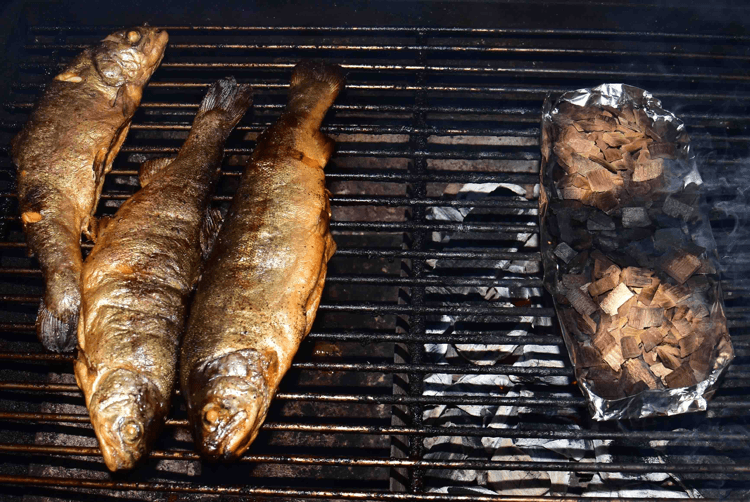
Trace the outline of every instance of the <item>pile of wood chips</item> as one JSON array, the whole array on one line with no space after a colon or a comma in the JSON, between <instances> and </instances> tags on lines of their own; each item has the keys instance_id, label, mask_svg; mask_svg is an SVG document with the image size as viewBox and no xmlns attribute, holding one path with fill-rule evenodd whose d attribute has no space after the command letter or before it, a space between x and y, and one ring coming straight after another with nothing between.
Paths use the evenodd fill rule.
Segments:
<instances>
[{"instance_id":1,"label":"pile of wood chips","mask_svg":"<svg viewBox=\"0 0 750 502\"><path fill-rule=\"evenodd\" d=\"M676 145L664 139L665 132L659 129L643 110L635 108L581 107L563 102L553 120L557 127L553 149L562 172L553 175L557 192L557 206L552 206L552 216L561 238L553 251L561 272L555 297L561 319L568 333L579 333L576 363L601 397L613 399L634 395L644 390L687 387L706 379L713 367L717 344L728 334L722 309L711 311L718 291L713 275L715 271L701 248L693 244L684 233L685 224L696 216L697 197L662 193L667 166L663 159L675 159ZM631 245L638 238L661 250L648 257L634 255L640 247ZM599 244L608 240L623 245L619 250ZM673 241L661 239L675 232L679 238ZM576 238L565 239L564 228L574 229L567 234ZM579 202L591 208L581 213Z\"/></svg>"},{"instance_id":2,"label":"pile of wood chips","mask_svg":"<svg viewBox=\"0 0 750 502\"><path fill-rule=\"evenodd\" d=\"M566 174L556 182L563 199L577 200L608 213L627 203L634 196L645 195L661 186L664 172L664 159L675 159L675 143L663 140L664 132L654 127L650 118L642 109L627 107L620 109L605 107L599 109L591 107L579 107L563 101L558 112L552 117L559 130L553 150Z\"/></svg>"}]
</instances>

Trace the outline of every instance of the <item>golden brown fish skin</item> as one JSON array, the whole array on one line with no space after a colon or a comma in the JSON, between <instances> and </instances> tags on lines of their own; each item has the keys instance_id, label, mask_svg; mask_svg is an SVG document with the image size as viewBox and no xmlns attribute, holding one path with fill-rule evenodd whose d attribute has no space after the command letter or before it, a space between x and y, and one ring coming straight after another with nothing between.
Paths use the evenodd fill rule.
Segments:
<instances>
[{"instance_id":1,"label":"golden brown fish skin","mask_svg":"<svg viewBox=\"0 0 750 502\"><path fill-rule=\"evenodd\" d=\"M236 458L242 454L254 439L265 418L269 404L300 343L310 330L317 310L325 278L327 262L336 249L329 228L330 210L323 169L332 153L333 142L319 131L322 119L343 86L343 77L339 67L315 62L301 62L294 70L286 109L276 123L261 135L247 167L196 291L181 352L181 382L196 443L202 454L211 460Z\"/></svg>"},{"instance_id":2,"label":"golden brown fish skin","mask_svg":"<svg viewBox=\"0 0 750 502\"><path fill-rule=\"evenodd\" d=\"M218 82L211 87L195 119L189 136L175 159L168 163L157 160L145 164L141 172L143 188L123 204L103 231L85 262L82 275L82 302L78 331L79 353L75 368L76 379L84 394L91 418L107 467L113 471L132 468L148 451L166 416L174 384L178 345L184 327L188 297L198 277L202 260L202 234L215 185L219 177L224 141L251 103L249 85L238 86L232 77ZM158 172L148 168L161 165Z\"/></svg>"},{"instance_id":3,"label":"golden brown fish skin","mask_svg":"<svg viewBox=\"0 0 750 502\"><path fill-rule=\"evenodd\" d=\"M166 31L151 27L138 27L110 34L97 46L85 50L60 74L48 84L29 120L12 142L13 161L17 167L19 203L23 225L29 248L38 258L47 287L37 317L37 334L46 348L55 351L73 350L75 343L75 332L80 301L80 275L82 264L80 237L82 232L89 232L104 179L127 134L133 114L140 103L142 90L161 61L168 38Z\"/></svg>"}]
</instances>

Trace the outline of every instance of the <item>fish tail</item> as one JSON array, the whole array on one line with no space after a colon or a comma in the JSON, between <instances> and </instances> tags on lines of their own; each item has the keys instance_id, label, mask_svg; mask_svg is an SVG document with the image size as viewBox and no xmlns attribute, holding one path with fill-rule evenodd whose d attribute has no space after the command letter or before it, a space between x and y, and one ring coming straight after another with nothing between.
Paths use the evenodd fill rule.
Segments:
<instances>
[{"instance_id":1,"label":"fish tail","mask_svg":"<svg viewBox=\"0 0 750 502\"><path fill-rule=\"evenodd\" d=\"M317 60L303 60L295 66L292 74L287 109L293 113L303 111L309 112L309 117L313 122L312 126L318 128L326 112L332 104L344 86L345 76L340 66Z\"/></svg>"},{"instance_id":2,"label":"fish tail","mask_svg":"<svg viewBox=\"0 0 750 502\"><path fill-rule=\"evenodd\" d=\"M42 300L39 307L36 323L36 328L38 337L46 349L55 352L66 352L71 351L75 348L77 336L78 313L71 315L66 321L62 321L48 310L43 300Z\"/></svg>"},{"instance_id":3,"label":"fish tail","mask_svg":"<svg viewBox=\"0 0 750 502\"><path fill-rule=\"evenodd\" d=\"M249 107L252 103L252 89L250 85L244 84L238 84L232 76L220 80L211 85L201 104L196 118L201 116L209 112L219 112L223 114L225 118L225 122L230 130L235 126L244 115Z\"/></svg>"}]
</instances>

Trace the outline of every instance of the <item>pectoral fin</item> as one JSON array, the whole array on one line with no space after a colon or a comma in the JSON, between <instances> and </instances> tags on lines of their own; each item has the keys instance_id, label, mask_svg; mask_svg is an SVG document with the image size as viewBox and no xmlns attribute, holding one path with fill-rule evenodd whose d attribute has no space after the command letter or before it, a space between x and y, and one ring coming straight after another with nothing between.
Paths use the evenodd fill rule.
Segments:
<instances>
[{"instance_id":1,"label":"pectoral fin","mask_svg":"<svg viewBox=\"0 0 750 502\"><path fill-rule=\"evenodd\" d=\"M174 158L159 158L146 161L141 165L139 173L139 179L141 187L145 187L158 173L169 165L174 161Z\"/></svg>"},{"instance_id":2,"label":"pectoral fin","mask_svg":"<svg viewBox=\"0 0 750 502\"><path fill-rule=\"evenodd\" d=\"M125 84L120 86L116 95L110 104L113 107L120 106L124 117L128 118L132 117L140 103L142 95L141 89L137 86L129 84Z\"/></svg>"},{"instance_id":3,"label":"pectoral fin","mask_svg":"<svg viewBox=\"0 0 750 502\"><path fill-rule=\"evenodd\" d=\"M219 231L223 222L223 218L219 209L215 208L209 208L206 213L201 231L200 240L201 248L204 260L208 258Z\"/></svg>"}]
</instances>

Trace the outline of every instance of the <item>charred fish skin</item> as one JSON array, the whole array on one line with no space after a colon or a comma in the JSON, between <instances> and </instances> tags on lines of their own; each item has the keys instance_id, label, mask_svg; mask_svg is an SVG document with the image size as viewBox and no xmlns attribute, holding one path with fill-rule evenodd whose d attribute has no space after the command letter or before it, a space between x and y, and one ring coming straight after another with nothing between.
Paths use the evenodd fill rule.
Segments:
<instances>
[{"instance_id":1,"label":"charred fish skin","mask_svg":"<svg viewBox=\"0 0 750 502\"><path fill-rule=\"evenodd\" d=\"M339 66L304 60L293 71L286 108L278 120L259 137L196 291L181 352L181 383L196 444L203 456L211 460L229 460L240 456L256 437L281 379L289 368L300 343L312 326L324 284L328 261L336 249L329 228L330 210L323 169L333 152L333 141L319 131L323 117L343 87L344 79Z\"/></svg>"},{"instance_id":2,"label":"charred fish skin","mask_svg":"<svg viewBox=\"0 0 750 502\"><path fill-rule=\"evenodd\" d=\"M212 195L220 174L225 140L252 102L250 86L237 84L233 78L227 78L211 86L195 118L189 135L176 158L151 160L143 164L141 171L142 189L123 204L102 232L84 264L82 276L82 299L78 334L79 352L74 371L79 387L83 390L91 421L107 466L112 471L130 469L148 452L167 414L175 380L178 347L185 323L188 298L199 276L206 245L210 240L204 229L214 226L210 206Z\"/></svg>"},{"instance_id":3,"label":"charred fish skin","mask_svg":"<svg viewBox=\"0 0 750 502\"><path fill-rule=\"evenodd\" d=\"M161 62L168 39L167 31L145 26L111 33L97 46L86 49L61 73L50 82L23 129L12 141L12 157L17 169L18 196L23 226L29 248L38 258L46 285L36 324L37 335L46 349L58 352L74 349L77 319L80 303L80 277L82 262L80 240L82 231L93 236L96 227L93 217L104 179L127 134L133 114L140 103L143 88Z\"/></svg>"}]
</instances>

